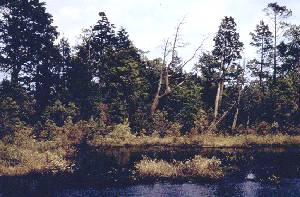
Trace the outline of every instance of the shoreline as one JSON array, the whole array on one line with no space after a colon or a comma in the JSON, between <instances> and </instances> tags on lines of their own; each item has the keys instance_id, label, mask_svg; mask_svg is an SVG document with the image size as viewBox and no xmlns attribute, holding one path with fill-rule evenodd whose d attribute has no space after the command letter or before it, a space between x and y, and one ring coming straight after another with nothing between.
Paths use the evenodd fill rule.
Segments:
<instances>
[{"instance_id":1,"label":"shoreline","mask_svg":"<svg viewBox=\"0 0 300 197\"><path fill-rule=\"evenodd\" d=\"M89 144L91 147L98 148L102 148L143 147L173 147L184 148L188 147L193 148L254 148L272 148L276 147L281 148L300 147L300 135L289 135L283 134L261 135L256 135L250 134L248 135L225 136L217 135L207 135L185 136L176 137L172 136L168 137L154 137L150 136L142 137L136 137L129 139L120 140L120 139L107 138L102 138L90 141Z\"/></svg>"}]
</instances>

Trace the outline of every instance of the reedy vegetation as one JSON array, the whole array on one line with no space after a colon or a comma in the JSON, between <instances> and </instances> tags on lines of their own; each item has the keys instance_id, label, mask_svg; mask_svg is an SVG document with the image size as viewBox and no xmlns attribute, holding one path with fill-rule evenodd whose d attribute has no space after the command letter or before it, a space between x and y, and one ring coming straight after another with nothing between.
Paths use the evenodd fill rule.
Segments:
<instances>
[{"instance_id":1,"label":"reedy vegetation","mask_svg":"<svg viewBox=\"0 0 300 197\"><path fill-rule=\"evenodd\" d=\"M144 157L142 160L135 164L136 173L140 176L144 178L149 177L156 177L162 178L160 177L169 178L203 178L218 179L223 177L224 173L221 167L221 160L214 158L209 159L196 155L193 159L181 162L177 161L169 162L162 160L158 160L154 159L154 160Z\"/></svg>"}]
</instances>

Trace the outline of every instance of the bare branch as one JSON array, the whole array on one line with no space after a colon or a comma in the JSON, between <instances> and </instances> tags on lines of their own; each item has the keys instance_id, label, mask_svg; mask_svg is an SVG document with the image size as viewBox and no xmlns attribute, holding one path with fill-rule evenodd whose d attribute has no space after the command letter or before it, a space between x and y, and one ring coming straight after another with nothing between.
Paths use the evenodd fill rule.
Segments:
<instances>
[{"instance_id":1,"label":"bare branch","mask_svg":"<svg viewBox=\"0 0 300 197\"><path fill-rule=\"evenodd\" d=\"M204 38L200 44L199 46L198 44L198 46L191 57L178 67L180 67L182 69L183 69L185 65L195 58L199 50L203 48L204 43L208 38L208 36Z\"/></svg>"}]
</instances>

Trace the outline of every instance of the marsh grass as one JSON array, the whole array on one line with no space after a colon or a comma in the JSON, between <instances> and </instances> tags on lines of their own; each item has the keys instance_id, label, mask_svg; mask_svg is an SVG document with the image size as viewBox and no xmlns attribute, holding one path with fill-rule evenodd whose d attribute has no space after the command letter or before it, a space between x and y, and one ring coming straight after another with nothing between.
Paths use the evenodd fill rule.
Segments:
<instances>
[{"instance_id":1,"label":"marsh grass","mask_svg":"<svg viewBox=\"0 0 300 197\"><path fill-rule=\"evenodd\" d=\"M25 127L22 124L15 129L14 136L0 140L0 176L18 176L31 174L38 173L56 173L63 172L72 171L73 162L67 158L76 152L70 140L67 140L67 133L64 134L54 135L51 140L38 140L33 134L33 128Z\"/></svg>"},{"instance_id":2,"label":"marsh grass","mask_svg":"<svg viewBox=\"0 0 300 197\"><path fill-rule=\"evenodd\" d=\"M300 146L300 135L293 136L285 134L275 134L265 135L251 134L229 135L205 134L199 135L165 136L166 137L153 136L139 136L131 135L128 138L115 136L113 137L100 136L96 136L91 140L89 141L90 145L97 147L98 146L124 146L126 145L137 146L183 146L187 145L203 147L211 147L215 148L222 147L244 147L277 146Z\"/></svg>"},{"instance_id":3,"label":"marsh grass","mask_svg":"<svg viewBox=\"0 0 300 197\"><path fill-rule=\"evenodd\" d=\"M219 179L225 176L221 165L221 160L214 158L214 157L210 159L202 157L198 155L193 158L194 159L183 161L178 161L168 162L163 160L151 159L145 157L140 161L135 164L135 170L139 177L144 178L148 177L165 178L200 178Z\"/></svg>"}]
</instances>

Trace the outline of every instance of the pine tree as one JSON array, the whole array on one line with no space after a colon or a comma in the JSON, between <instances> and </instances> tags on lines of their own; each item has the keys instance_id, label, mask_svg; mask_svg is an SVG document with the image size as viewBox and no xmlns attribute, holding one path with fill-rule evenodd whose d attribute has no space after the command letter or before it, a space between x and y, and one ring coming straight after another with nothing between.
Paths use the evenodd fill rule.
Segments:
<instances>
[{"instance_id":1,"label":"pine tree","mask_svg":"<svg viewBox=\"0 0 300 197\"><path fill-rule=\"evenodd\" d=\"M273 58L274 62L273 67L273 81L276 82L277 74L277 66L278 68L277 61L277 47L279 36L280 30L284 29L287 25L284 20L292 15L292 11L285 6L281 6L277 4L279 3L274 2L276 3L269 3L267 7L264 10L268 16L269 16L272 21L274 29L273 32L274 36L273 49Z\"/></svg>"},{"instance_id":2,"label":"pine tree","mask_svg":"<svg viewBox=\"0 0 300 197\"><path fill-rule=\"evenodd\" d=\"M66 102L69 98L68 91L67 87L68 73L71 68L72 57L71 54L71 48L69 43L67 39L66 38L62 38L59 43L57 47L59 51L59 59L58 57L59 62L56 65L53 72L55 80L54 87L57 100L58 99Z\"/></svg>"},{"instance_id":3,"label":"pine tree","mask_svg":"<svg viewBox=\"0 0 300 197\"><path fill-rule=\"evenodd\" d=\"M114 48L113 46L116 41L115 30L115 29L114 25L110 23L107 17L104 12L100 12L99 14L100 18L97 22L92 28L90 38L88 45L89 51L89 60L91 65L94 70L94 77L98 78L100 87L105 87L107 84L104 83L106 80L102 78L106 76L106 72L109 66L108 66L110 59L110 55L113 54Z\"/></svg>"},{"instance_id":4,"label":"pine tree","mask_svg":"<svg viewBox=\"0 0 300 197\"><path fill-rule=\"evenodd\" d=\"M250 44L252 46L253 46L257 48L257 53L259 56L259 60L255 59L251 61L249 67L252 72L253 76L259 78L259 83L262 90L264 91L263 84L264 79L266 79L269 75L269 73L270 61L272 53L273 36L269 29L268 25L265 24L264 21L260 21L260 22L256 27L255 31L250 33L252 40Z\"/></svg>"}]
</instances>

